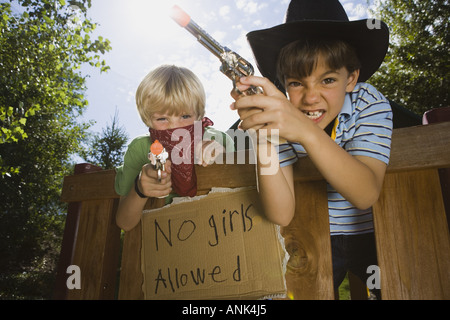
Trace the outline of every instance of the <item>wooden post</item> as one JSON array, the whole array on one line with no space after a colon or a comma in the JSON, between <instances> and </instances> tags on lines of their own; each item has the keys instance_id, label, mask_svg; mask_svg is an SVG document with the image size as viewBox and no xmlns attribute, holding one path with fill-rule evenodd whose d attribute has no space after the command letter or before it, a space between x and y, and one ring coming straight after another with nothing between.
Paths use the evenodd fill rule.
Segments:
<instances>
[{"instance_id":1,"label":"wooden post","mask_svg":"<svg viewBox=\"0 0 450 320\"><path fill-rule=\"evenodd\" d=\"M388 174L385 179L384 185L380 199L374 207L374 217L378 258L381 275L381 291L383 299L441 299L446 300L450 299L450 242L440 186L438 173L436 169L423 170Z\"/></svg>"},{"instance_id":2,"label":"wooden post","mask_svg":"<svg viewBox=\"0 0 450 320\"><path fill-rule=\"evenodd\" d=\"M67 252L63 254L66 260L61 263L58 288L65 287L65 293L56 295L59 299L114 299L115 295L120 243L120 229L116 226L115 218L118 202L118 197L114 190L114 181L115 173L113 169L103 171L91 172L65 177L63 187L62 200L69 203L76 204L77 214L77 227L69 226L72 235L74 234L72 242L73 246L72 250L66 248ZM76 289L68 290L65 283L69 275L65 274L66 263L78 266L81 272L81 290ZM67 256L71 257L69 262Z\"/></svg>"},{"instance_id":3,"label":"wooden post","mask_svg":"<svg viewBox=\"0 0 450 320\"><path fill-rule=\"evenodd\" d=\"M446 210L447 223L450 230L450 168L439 168L439 173L442 191L444 203L444 206ZM450 122L450 106L446 107L432 109L426 112L423 117L423 124L428 124L446 122Z\"/></svg>"},{"instance_id":4,"label":"wooden post","mask_svg":"<svg viewBox=\"0 0 450 320\"><path fill-rule=\"evenodd\" d=\"M141 269L141 246L142 237L141 222L137 226L131 230L125 233L123 245L123 249L121 267L120 275L119 294L118 298L121 300L142 300L144 296L142 288L143 281L143 277Z\"/></svg>"},{"instance_id":5,"label":"wooden post","mask_svg":"<svg viewBox=\"0 0 450 320\"><path fill-rule=\"evenodd\" d=\"M374 220L378 259L381 275L381 287L382 299L450 299L450 240L438 169L450 167L450 121L442 123L394 130L392 141L392 154L380 198L374 206Z\"/></svg>"},{"instance_id":6,"label":"wooden post","mask_svg":"<svg viewBox=\"0 0 450 320\"><path fill-rule=\"evenodd\" d=\"M114 299L116 284L116 277L119 265L118 260L120 244L120 230L116 225L115 218L118 202L117 198L107 200L92 200L84 202L81 209L78 236L76 249L74 253L73 264L79 266L81 271L81 290L69 290L68 299L75 300L83 299L96 300Z\"/></svg>"},{"instance_id":7,"label":"wooden post","mask_svg":"<svg viewBox=\"0 0 450 320\"><path fill-rule=\"evenodd\" d=\"M66 272L68 267L73 264L73 255L75 250L78 231L78 225L81 207L81 202L70 202L68 205L68 209L63 237L58 265L53 299L59 300L67 298L68 290L66 283L68 276ZM74 173L75 175L79 175L85 173L102 171L102 168L89 164L79 164L75 166Z\"/></svg>"},{"instance_id":8,"label":"wooden post","mask_svg":"<svg viewBox=\"0 0 450 320\"><path fill-rule=\"evenodd\" d=\"M143 282L143 276L141 268L141 258L142 236L141 222L137 226L125 234L123 245L123 252L120 276L119 299L124 300L142 300L144 296L142 288ZM165 200L163 199L150 198L145 206L145 210L164 207Z\"/></svg>"},{"instance_id":9,"label":"wooden post","mask_svg":"<svg viewBox=\"0 0 450 320\"><path fill-rule=\"evenodd\" d=\"M366 285L362 280L351 272L349 270L348 275L350 290L350 296L351 300L367 300L368 298L367 286Z\"/></svg>"},{"instance_id":10,"label":"wooden post","mask_svg":"<svg viewBox=\"0 0 450 320\"><path fill-rule=\"evenodd\" d=\"M300 181L295 183L296 195L296 210L294 219L288 227L283 228L283 235L285 239L286 248L290 256L287 269L286 278L288 293L288 298L299 300L330 300L334 299L334 295L332 271L331 252L327 195L325 180L304 182Z\"/></svg>"}]
</instances>

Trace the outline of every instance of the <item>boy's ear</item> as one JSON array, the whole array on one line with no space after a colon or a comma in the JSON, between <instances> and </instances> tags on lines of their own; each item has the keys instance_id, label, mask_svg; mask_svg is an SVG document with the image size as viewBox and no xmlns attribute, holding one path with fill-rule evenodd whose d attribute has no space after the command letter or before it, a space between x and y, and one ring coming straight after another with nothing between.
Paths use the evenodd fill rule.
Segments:
<instances>
[{"instance_id":1,"label":"boy's ear","mask_svg":"<svg viewBox=\"0 0 450 320\"><path fill-rule=\"evenodd\" d=\"M358 81L360 70L358 69L349 74L347 81L346 92L352 92Z\"/></svg>"}]
</instances>

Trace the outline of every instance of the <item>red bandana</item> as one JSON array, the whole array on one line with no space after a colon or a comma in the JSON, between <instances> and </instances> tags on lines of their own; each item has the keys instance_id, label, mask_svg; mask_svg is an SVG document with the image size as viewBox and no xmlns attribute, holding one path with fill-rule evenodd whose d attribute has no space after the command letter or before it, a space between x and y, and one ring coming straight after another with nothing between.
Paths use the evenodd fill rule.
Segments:
<instances>
[{"instance_id":1,"label":"red bandana","mask_svg":"<svg viewBox=\"0 0 450 320\"><path fill-rule=\"evenodd\" d=\"M158 140L164 147L168 153L172 163L171 167L172 171L171 177L173 190L179 195L193 197L197 195L197 179L194 164L194 144L201 143L206 126L212 126L213 122L209 119L205 117L201 122L197 121L192 125L180 128L161 130L156 130L149 128L150 136L153 141Z\"/></svg>"}]
</instances>

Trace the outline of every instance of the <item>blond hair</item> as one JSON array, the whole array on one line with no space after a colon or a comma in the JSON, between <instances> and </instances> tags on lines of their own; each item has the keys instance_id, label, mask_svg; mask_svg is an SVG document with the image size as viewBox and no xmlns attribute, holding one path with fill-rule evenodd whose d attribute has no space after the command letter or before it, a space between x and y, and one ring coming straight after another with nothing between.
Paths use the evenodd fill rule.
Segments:
<instances>
[{"instance_id":1,"label":"blond hair","mask_svg":"<svg viewBox=\"0 0 450 320\"><path fill-rule=\"evenodd\" d=\"M143 79L138 88L136 94L136 100L137 108L143 122L150 127L152 115L156 113L172 115L180 115L187 112L197 114L197 120L204 118L206 100L204 88L198 77L193 72L186 68L173 65L163 65L153 70Z\"/></svg>"}]
</instances>

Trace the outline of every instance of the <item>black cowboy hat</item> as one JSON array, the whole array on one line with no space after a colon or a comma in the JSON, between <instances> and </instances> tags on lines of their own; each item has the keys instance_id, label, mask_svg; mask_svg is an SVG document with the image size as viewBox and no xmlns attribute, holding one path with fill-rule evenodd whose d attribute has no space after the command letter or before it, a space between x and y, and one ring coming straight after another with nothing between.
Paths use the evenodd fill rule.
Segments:
<instances>
[{"instance_id":1,"label":"black cowboy hat","mask_svg":"<svg viewBox=\"0 0 450 320\"><path fill-rule=\"evenodd\" d=\"M247 38L252 49L258 68L263 76L269 78L272 82L277 83L277 76L276 63L281 49L288 44L297 40L307 38L330 38L344 40L355 48L361 63L360 75L358 81L362 82L367 80L379 67L383 61L389 45L389 31L387 26L384 22L374 19L369 19L350 21L344 9L338 0L292 0L286 13L285 23L268 29L253 31L247 34Z\"/></svg>"}]
</instances>

